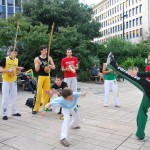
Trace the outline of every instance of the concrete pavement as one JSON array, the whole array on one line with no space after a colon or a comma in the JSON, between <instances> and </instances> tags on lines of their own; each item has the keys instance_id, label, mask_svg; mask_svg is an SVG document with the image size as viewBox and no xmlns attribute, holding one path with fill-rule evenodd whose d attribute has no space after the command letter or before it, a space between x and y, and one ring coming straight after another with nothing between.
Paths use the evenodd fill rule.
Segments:
<instances>
[{"instance_id":1,"label":"concrete pavement","mask_svg":"<svg viewBox=\"0 0 150 150\"><path fill-rule=\"evenodd\" d=\"M68 148L62 146L59 142L62 120L59 119L60 115L52 112L47 113L46 117L42 117L40 112L36 115L31 115L31 109L25 105L26 100L33 97L32 93L19 90L18 94L17 103L18 109L22 116L20 117L12 117L9 111L9 120L4 121L0 118L0 150L150 150L150 121L148 121L145 133L146 133L146 141L144 142L138 141L135 136L136 126L136 117L139 105L140 105L142 94L138 89L126 81L122 82L118 82L119 91L118 91L121 104L121 108L114 107L112 92L110 98L110 103L109 107L103 107L104 92L103 85L97 84L78 83L78 87L82 90L87 90L88 92L87 96L80 98L78 104L80 105L79 110L81 114L82 120L81 125L81 129L77 130L69 129L69 141L72 145ZM1 100L1 93L0 98ZM1 110L1 103L0 108Z\"/></svg>"}]
</instances>

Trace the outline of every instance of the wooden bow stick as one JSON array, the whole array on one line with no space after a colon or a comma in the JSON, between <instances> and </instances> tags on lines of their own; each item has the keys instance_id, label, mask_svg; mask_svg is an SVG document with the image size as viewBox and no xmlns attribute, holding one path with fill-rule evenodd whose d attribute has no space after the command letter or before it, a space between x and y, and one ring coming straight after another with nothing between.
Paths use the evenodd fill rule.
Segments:
<instances>
[{"instance_id":1,"label":"wooden bow stick","mask_svg":"<svg viewBox=\"0 0 150 150\"><path fill-rule=\"evenodd\" d=\"M50 34L50 38L48 48L48 66L49 64L50 60L49 55L50 57L50 50L52 39L54 27L54 23L53 22L52 27ZM46 73L50 73L50 68L51 67L47 66L44 68L44 70Z\"/></svg>"}]
</instances>

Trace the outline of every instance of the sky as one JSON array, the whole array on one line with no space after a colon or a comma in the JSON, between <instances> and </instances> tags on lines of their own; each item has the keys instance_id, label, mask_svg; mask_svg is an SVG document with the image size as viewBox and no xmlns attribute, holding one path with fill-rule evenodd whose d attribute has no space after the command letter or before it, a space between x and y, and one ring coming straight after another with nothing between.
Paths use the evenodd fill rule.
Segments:
<instances>
[{"instance_id":1,"label":"sky","mask_svg":"<svg viewBox=\"0 0 150 150\"><path fill-rule=\"evenodd\" d=\"M93 4L97 4L102 0L79 0L80 2L87 3L89 5Z\"/></svg>"}]
</instances>

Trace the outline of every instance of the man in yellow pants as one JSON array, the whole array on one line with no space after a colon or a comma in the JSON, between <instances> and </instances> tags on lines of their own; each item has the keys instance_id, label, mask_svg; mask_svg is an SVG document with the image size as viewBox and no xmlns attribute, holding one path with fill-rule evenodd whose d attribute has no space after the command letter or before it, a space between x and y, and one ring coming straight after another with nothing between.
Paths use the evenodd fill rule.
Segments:
<instances>
[{"instance_id":1,"label":"man in yellow pants","mask_svg":"<svg viewBox=\"0 0 150 150\"><path fill-rule=\"evenodd\" d=\"M43 111L45 108L45 106L48 102L49 98L47 94L46 95L46 91L50 89L50 72L46 72L45 69L45 67L48 67L48 69L55 69L55 65L52 58L49 56L47 56L47 47L45 45L41 45L43 46L40 46L40 49L41 55L37 57L34 59L35 71L38 72L38 80L37 89L36 102L34 108L32 112L32 114L36 114L38 111L40 107L42 96L43 98ZM49 58L49 62L48 60ZM43 92L43 96L42 94Z\"/></svg>"}]
</instances>

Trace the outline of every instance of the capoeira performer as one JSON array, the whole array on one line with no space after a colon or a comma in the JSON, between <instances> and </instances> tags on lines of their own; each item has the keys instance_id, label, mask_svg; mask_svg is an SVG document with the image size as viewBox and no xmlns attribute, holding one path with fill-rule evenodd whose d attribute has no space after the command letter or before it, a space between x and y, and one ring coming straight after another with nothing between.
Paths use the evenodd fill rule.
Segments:
<instances>
[{"instance_id":1,"label":"capoeira performer","mask_svg":"<svg viewBox=\"0 0 150 150\"><path fill-rule=\"evenodd\" d=\"M45 106L45 110L43 111L42 115L45 115L47 111L48 111L50 107L54 107L61 106L62 108L62 112L64 116L64 119L61 130L61 134L60 143L63 145L68 147L71 144L67 141L68 133L68 127L75 129L80 129L79 123L80 121L80 116L79 111L77 107L77 101L80 95L81 96L85 96L86 94L86 92L73 92L72 89L68 88L64 88L62 91L62 92L61 96L50 100L52 101ZM47 91L47 94L50 96L48 97L52 97L53 93L55 93L54 89L50 90L52 91ZM70 119L70 114L72 115L71 120Z\"/></svg>"},{"instance_id":2,"label":"capoeira performer","mask_svg":"<svg viewBox=\"0 0 150 150\"><path fill-rule=\"evenodd\" d=\"M150 106L150 82L145 79L147 77L150 77L150 72L143 72L141 73L136 70L138 69L132 68L131 68L127 71L117 65L117 64L111 52L108 56L107 61L107 63L110 67L112 69L120 75L124 77L127 80L134 85L143 92L143 98L140 106L138 111L137 120L137 128L136 135L139 140L144 140L145 136L145 133L144 133L146 125L147 119L147 113ZM141 78L141 77L145 77L145 78Z\"/></svg>"}]
</instances>

